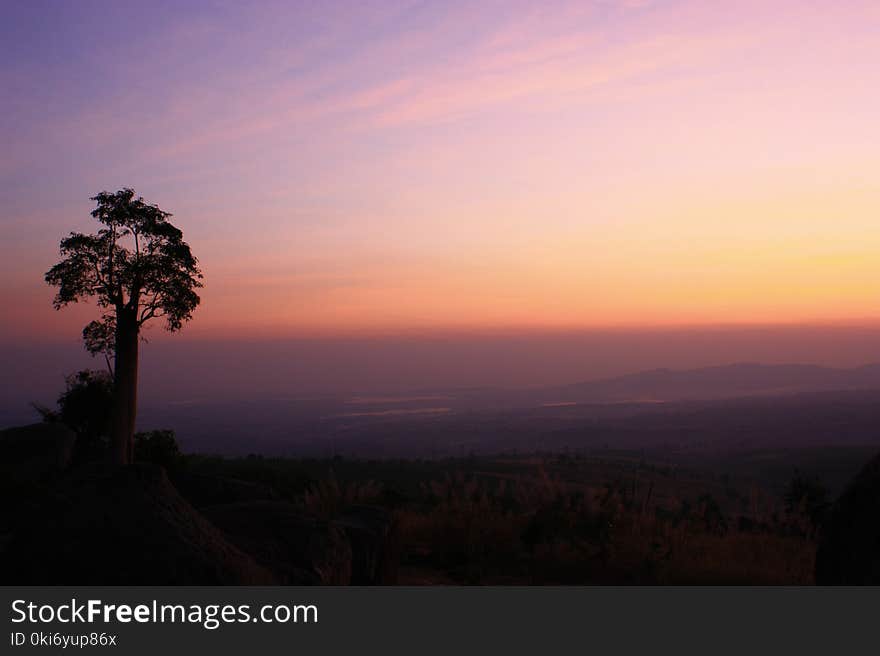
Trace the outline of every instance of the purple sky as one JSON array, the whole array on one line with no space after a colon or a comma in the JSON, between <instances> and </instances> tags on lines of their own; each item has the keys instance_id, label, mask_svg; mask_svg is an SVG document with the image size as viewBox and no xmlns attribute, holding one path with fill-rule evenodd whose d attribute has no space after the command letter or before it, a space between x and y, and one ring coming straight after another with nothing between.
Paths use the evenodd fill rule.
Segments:
<instances>
[{"instance_id":1,"label":"purple sky","mask_svg":"<svg viewBox=\"0 0 880 656\"><path fill-rule=\"evenodd\" d=\"M59 368L80 362L79 331L95 312L87 304L54 313L42 275L57 258L58 240L70 230L92 230L90 195L128 185L173 214L207 274L202 306L179 337L150 331L144 366L147 396L152 374L188 353L203 362L225 362L254 384L275 344L294 344L271 377L296 390L386 385L564 382L652 367L762 360L852 364L876 360L872 326L878 326L880 227L879 87L880 11L874 2L592 0L581 2L69 2L4 2L0 12L0 143L0 222L4 231L0 294L6 309L0 332L20 398L58 387ZM31 366L40 343L71 350L50 372Z\"/></svg>"}]
</instances>

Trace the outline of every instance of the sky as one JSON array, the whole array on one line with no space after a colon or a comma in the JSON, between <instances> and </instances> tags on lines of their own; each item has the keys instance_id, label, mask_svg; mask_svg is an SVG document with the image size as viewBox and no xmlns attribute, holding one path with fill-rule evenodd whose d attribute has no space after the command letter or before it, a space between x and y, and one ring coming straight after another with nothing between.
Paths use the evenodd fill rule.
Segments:
<instances>
[{"instance_id":1,"label":"sky","mask_svg":"<svg viewBox=\"0 0 880 656\"><path fill-rule=\"evenodd\" d=\"M206 274L201 306L183 333L188 340L371 339L376 336L520 335L729 326L876 326L880 317L880 162L879 7L876 2L591 0L568 2L87 2L4 1L0 7L0 226L3 230L0 289L5 308L0 334L3 343L74 342L95 309L82 305L55 313L42 275L58 259L58 241L71 230L92 230L90 195L127 186L173 214ZM729 360L722 346L711 360ZM148 336L162 343L157 327Z\"/></svg>"}]
</instances>

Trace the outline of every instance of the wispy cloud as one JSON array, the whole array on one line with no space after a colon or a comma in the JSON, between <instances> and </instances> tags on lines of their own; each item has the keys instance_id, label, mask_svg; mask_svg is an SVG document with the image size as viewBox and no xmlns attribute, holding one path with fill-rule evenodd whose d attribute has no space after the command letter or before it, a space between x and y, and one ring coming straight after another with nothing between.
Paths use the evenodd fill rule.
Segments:
<instances>
[{"instance_id":1,"label":"wispy cloud","mask_svg":"<svg viewBox=\"0 0 880 656\"><path fill-rule=\"evenodd\" d=\"M652 320L715 319L727 312L771 318L776 306L802 317L829 308L854 314L869 292L855 287L835 301L823 280L856 281L864 269L813 255L832 243L842 255L878 245L875 229L877 179L876 61L879 56L876 2L843 3L596 0L588 2L489 0L482 2L220 3L209 12L194 4L171 12L114 3L96 17L84 6L80 20L24 4L16 7L36 28L23 40L6 27L0 78L4 85L0 198L8 242L29 245L8 257L9 280L37 280L73 217L88 223L88 195L101 188L129 184L179 216L210 274L204 313L210 323L246 310L249 324L390 324L445 322L619 322L650 314ZM789 242L797 276L771 252ZM761 288L742 262L774 280ZM822 203L805 201L820 184L829 186ZM738 258L739 248L761 243L751 259ZM95 41L92 24L104 20L104 37ZM807 243L788 234L810 225Z\"/></svg>"},{"instance_id":2,"label":"wispy cloud","mask_svg":"<svg viewBox=\"0 0 880 656\"><path fill-rule=\"evenodd\" d=\"M157 157L174 157L216 145L294 133L310 134L310 125L336 123L335 129L344 132L354 129L389 128L451 121L489 109L532 100L547 106L602 87L623 83L645 74L726 52L743 43L743 35L708 34L674 34L638 36L622 43L609 42L590 20L596 7L589 7L590 11L548 12L533 11L475 31L452 52L440 57L430 57L466 17L445 17L442 26L416 30L390 42L383 40L357 52L357 58L343 57L290 76L240 70L242 94L218 98L216 91L177 89L167 112L160 111L156 120L188 126L188 135L172 142L155 144ZM545 33L534 29L536 20L547 27ZM230 83L222 86L236 87L234 74ZM101 115L100 124L113 124Z\"/></svg>"}]
</instances>

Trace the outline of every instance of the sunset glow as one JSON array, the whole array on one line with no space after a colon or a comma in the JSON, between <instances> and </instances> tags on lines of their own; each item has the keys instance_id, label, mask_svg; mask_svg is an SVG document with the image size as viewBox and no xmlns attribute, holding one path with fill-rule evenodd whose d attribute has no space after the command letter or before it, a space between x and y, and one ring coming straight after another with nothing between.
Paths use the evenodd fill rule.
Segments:
<instances>
[{"instance_id":1,"label":"sunset glow","mask_svg":"<svg viewBox=\"0 0 880 656\"><path fill-rule=\"evenodd\" d=\"M625 326L870 322L880 317L880 160L879 11L875 2L744 2L728 3L601 0L570 3L288 3L253 5L217 2L181 11L174 2L149 12L117 3L73 3L40 9L24 3L7 8L1 41L4 115L0 191L5 236L1 292L12 315L2 328L6 336L77 335L87 308L53 314L42 275L57 256L58 239L72 229L91 230L89 195L128 186L173 214L206 272L202 306L188 331L208 336L309 335L450 330L543 330Z\"/></svg>"}]
</instances>

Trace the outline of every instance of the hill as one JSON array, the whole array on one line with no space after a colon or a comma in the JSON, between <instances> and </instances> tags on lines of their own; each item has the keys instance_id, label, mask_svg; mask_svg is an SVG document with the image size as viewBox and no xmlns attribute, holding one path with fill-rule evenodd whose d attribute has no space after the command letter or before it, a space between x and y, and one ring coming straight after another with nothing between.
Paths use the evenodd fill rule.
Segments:
<instances>
[{"instance_id":1,"label":"hill","mask_svg":"<svg viewBox=\"0 0 880 656\"><path fill-rule=\"evenodd\" d=\"M758 396L848 390L880 390L880 364L870 364L854 368L835 368L806 364L769 365L754 363L738 363L687 370L658 369L617 377L547 388L541 391L540 395L547 398L591 403L669 401L722 399L746 396Z\"/></svg>"}]
</instances>

